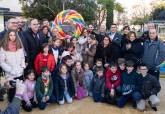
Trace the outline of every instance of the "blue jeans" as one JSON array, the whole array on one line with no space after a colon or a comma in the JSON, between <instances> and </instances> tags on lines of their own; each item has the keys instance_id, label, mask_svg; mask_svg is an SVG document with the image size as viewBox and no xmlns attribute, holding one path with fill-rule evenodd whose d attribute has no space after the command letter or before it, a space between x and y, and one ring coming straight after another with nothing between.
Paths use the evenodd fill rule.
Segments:
<instances>
[{"instance_id":1,"label":"blue jeans","mask_svg":"<svg viewBox=\"0 0 165 114\"><path fill-rule=\"evenodd\" d=\"M104 98L100 95L102 94L100 93L93 92L93 98L94 102L104 102Z\"/></svg>"},{"instance_id":2,"label":"blue jeans","mask_svg":"<svg viewBox=\"0 0 165 114\"><path fill-rule=\"evenodd\" d=\"M40 110L44 110L46 108L47 104L47 102L38 102L38 106Z\"/></svg>"},{"instance_id":3,"label":"blue jeans","mask_svg":"<svg viewBox=\"0 0 165 114\"><path fill-rule=\"evenodd\" d=\"M73 102L73 98L70 96L68 92L64 92L64 98L60 101L59 102L60 105L63 105L65 101L66 98L67 103L71 104Z\"/></svg>"},{"instance_id":4,"label":"blue jeans","mask_svg":"<svg viewBox=\"0 0 165 114\"><path fill-rule=\"evenodd\" d=\"M119 99L117 103L117 105L121 108L125 106L126 102L130 99L132 99L135 104L136 102L141 100L142 98L142 94L141 96L140 92L133 92L133 93L126 95L122 95Z\"/></svg>"}]
</instances>

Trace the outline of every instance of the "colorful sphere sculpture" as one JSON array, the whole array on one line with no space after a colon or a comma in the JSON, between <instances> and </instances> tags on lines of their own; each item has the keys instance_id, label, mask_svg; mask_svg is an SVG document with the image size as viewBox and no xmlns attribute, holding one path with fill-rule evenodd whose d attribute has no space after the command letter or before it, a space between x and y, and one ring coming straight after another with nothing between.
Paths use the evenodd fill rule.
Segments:
<instances>
[{"instance_id":1,"label":"colorful sphere sculpture","mask_svg":"<svg viewBox=\"0 0 165 114\"><path fill-rule=\"evenodd\" d=\"M68 9L69 10L65 10L59 13L56 17L54 21L55 27L56 27L58 31L60 36L63 38L77 37L80 36L81 33L85 25L84 19L83 18L77 11ZM68 30L65 30L63 29L67 29ZM68 28L67 27L68 25Z\"/></svg>"}]
</instances>

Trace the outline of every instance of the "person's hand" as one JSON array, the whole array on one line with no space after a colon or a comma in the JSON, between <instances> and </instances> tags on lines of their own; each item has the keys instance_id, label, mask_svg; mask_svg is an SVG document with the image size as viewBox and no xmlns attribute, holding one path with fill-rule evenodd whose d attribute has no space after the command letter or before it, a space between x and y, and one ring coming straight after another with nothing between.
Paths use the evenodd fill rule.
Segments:
<instances>
[{"instance_id":1,"label":"person's hand","mask_svg":"<svg viewBox=\"0 0 165 114\"><path fill-rule=\"evenodd\" d=\"M45 100L48 101L50 97L48 95L47 97L46 95Z\"/></svg>"},{"instance_id":2,"label":"person's hand","mask_svg":"<svg viewBox=\"0 0 165 114\"><path fill-rule=\"evenodd\" d=\"M114 97L115 93L114 89L111 89L110 96L113 97Z\"/></svg>"},{"instance_id":3,"label":"person's hand","mask_svg":"<svg viewBox=\"0 0 165 114\"><path fill-rule=\"evenodd\" d=\"M86 47L85 52L88 52L90 50L87 48Z\"/></svg>"},{"instance_id":4,"label":"person's hand","mask_svg":"<svg viewBox=\"0 0 165 114\"><path fill-rule=\"evenodd\" d=\"M10 73L10 74L15 76L17 73L16 71L12 69Z\"/></svg>"},{"instance_id":5,"label":"person's hand","mask_svg":"<svg viewBox=\"0 0 165 114\"><path fill-rule=\"evenodd\" d=\"M102 94L100 95L103 97L106 95Z\"/></svg>"},{"instance_id":6,"label":"person's hand","mask_svg":"<svg viewBox=\"0 0 165 114\"><path fill-rule=\"evenodd\" d=\"M110 65L107 63L103 65L105 66L104 67L106 68Z\"/></svg>"},{"instance_id":7,"label":"person's hand","mask_svg":"<svg viewBox=\"0 0 165 114\"><path fill-rule=\"evenodd\" d=\"M25 85L24 85L22 80L16 80L16 94L23 95L23 94L25 90Z\"/></svg>"},{"instance_id":8,"label":"person's hand","mask_svg":"<svg viewBox=\"0 0 165 114\"><path fill-rule=\"evenodd\" d=\"M42 100L42 102L46 102L46 97L43 97Z\"/></svg>"},{"instance_id":9,"label":"person's hand","mask_svg":"<svg viewBox=\"0 0 165 114\"><path fill-rule=\"evenodd\" d=\"M127 50L131 48L131 44L127 44L126 47Z\"/></svg>"}]
</instances>

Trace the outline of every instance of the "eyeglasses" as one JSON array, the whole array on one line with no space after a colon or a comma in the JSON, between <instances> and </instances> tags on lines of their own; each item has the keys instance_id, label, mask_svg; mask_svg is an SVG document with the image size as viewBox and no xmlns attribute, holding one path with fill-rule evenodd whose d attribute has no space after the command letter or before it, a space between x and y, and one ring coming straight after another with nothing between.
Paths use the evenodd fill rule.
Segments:
<instances>
[{"instance_id":1,"label":"eyeglasses","mask_svg":"<svg viewBox=\"0 0 165 114\"><path fill-rule=\"evenodd\" d=\"M18 22L9 22L13 24L18 24Z\"/></svg>"},{"instance_id":2,"label":"eyeglasses","mask_svg":"<svg viewBox=\"0 0 165 114\"><path fill-rule=\"evenodd\" d=\"M142 70L148 70L146 69L139 69Z\"/></svg>"}]
</instances>

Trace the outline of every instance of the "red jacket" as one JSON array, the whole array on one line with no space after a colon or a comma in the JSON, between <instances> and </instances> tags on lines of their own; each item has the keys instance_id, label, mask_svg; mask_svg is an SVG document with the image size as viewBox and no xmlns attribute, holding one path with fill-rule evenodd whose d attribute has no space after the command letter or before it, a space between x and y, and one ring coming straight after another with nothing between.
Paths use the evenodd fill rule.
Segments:
<instances>
[{"instance_id":1,"label":"red jacket","mask_svg":"<svg viewBox=\"0 0 165 114\"><path fill-rule=\"evenodd\" d=\"M36 58L34 63L36 72L38 73L36 74L41 74L41 71L42 67L47 66L49 69L51 73L54 69L55 67L55 60L53 55L51 54L47 54L49 55L45 56L41 53L39 53Z\"/></svg>"},{"instance_id":2,"label":"red jacket","mask_svg":"<svg viewBox=\"0 0 165 114\"><path fill-rule=\"evenodd\" d=\"M110 90L113 88L115 88L119 86L120 86L121 80L121 75L119 70L116 71L116 73L112 73L110 69L111 68L108 68L105 75L106 77L106 88ZM112 85L113 83L114 87Z\"/></svg>"}]
</instances>

